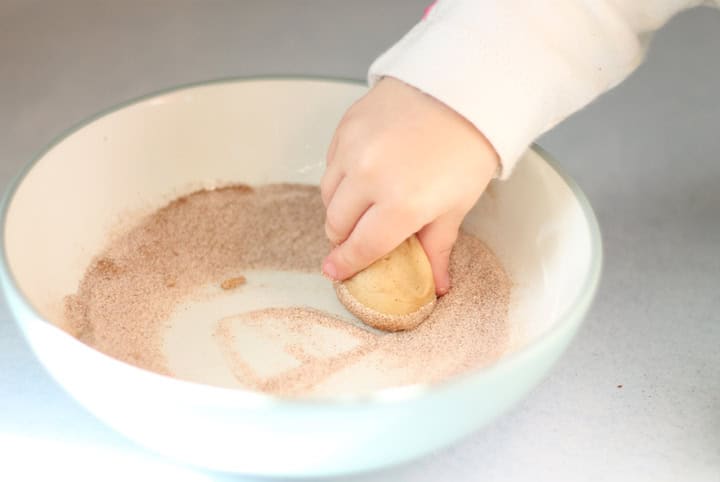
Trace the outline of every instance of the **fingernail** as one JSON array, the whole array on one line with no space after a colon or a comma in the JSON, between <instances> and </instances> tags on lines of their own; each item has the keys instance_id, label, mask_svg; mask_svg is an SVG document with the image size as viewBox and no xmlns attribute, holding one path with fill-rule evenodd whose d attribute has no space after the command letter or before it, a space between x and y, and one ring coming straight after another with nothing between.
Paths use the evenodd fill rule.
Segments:
<instances>
[{"instance_id":1,"label":"fingernail","mask_svg":"<svg viewBox=\"0 0 720 482\"><path fill-rule=\"evenodd\" d=\"M441 296L447 294L450 288L450 282L449 278L448 278L443 281L443 282L439 283L436 290L438 295Z\"/></svg>"},{"instance_id":2,"label":"fingernail","mask_svg":"<svg viewBox=\"0 0 720 482\"><path fill-rule=\"evenodd\" d=\"M338 280L337 279L337 269L333 263L327 259L323 262L322 269L323 273L329 278L334 281Z\"/></svg>"}]
</instances>

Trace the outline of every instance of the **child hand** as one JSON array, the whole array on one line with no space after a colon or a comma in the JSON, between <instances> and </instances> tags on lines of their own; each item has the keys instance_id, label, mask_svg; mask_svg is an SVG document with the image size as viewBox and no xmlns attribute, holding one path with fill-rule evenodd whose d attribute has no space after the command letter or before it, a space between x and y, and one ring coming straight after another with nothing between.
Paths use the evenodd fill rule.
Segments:
<instances>
[{"instance_id":1,"label":"child hand","mask_svg":"<svg viewBox=\"0 0 720 482\"><path fill-rule=\"evenodd\" d=\"M327 155L327 167L321 183L322 198L326 208L326 234L335 247L323 262L323 272L335 280L346 279L388 253L409 236L416 233L431 263L438 294L445 294L451 286L448 271L449 257L463 219L475 203L497 170L499 159L491 144L471 123L441 102L394 78L386 77L350 108L338 126Z\"/></svg>"}]
</instances>

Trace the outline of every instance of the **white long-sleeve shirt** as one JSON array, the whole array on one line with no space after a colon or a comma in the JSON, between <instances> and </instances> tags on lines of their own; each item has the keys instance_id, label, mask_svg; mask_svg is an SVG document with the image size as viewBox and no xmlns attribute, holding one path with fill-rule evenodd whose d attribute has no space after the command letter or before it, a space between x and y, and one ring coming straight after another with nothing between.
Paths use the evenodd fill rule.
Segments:
<instances>
[{"instance_id":1,"label":"white long-sleeve shirt","mask_svg":"<svg viewBox=\"0 0 720 482\"><path fill-rule=\"evenodd\" d=\"M681 0L440 0L427 10L424 18L396 44L376 60L370 68L369 81L371 85L384 76L395 77L438 99L466 118L480 130L497 150L502 164L501 177L507 177L515 164L532 141L607 90L624 80L641 62L651 33L679 11L702 4L720 6L720 1Z\"/></svg>"}]
</instances>

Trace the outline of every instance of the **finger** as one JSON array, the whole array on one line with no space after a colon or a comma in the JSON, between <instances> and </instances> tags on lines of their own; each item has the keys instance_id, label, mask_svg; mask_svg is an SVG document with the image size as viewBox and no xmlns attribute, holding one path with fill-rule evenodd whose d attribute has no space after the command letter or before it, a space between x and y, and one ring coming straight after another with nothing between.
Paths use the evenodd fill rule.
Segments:
<instances>
[{"instance_id":1,"label":"finger","mask_svg":"<svg viewBox=\"0 0 720 482\"><path fill-rule=\"evenodd\" d=\"M343 280L348 278L391 251L417 230L420 226L413 225L411 217L403 216L401 212L377 204L371 206L359 220L345 242L333 249L323 263L323 272L332 279Z\"/></svg>"},{"instance_id":2,"label":"finger","mask_svg":"<svg viewBox=\"0 0 720 482\"><path fill-rule=\"evenodd\" d=\"M328 207L332 199L337 188L343 179L345 175L344 171L338 162L328 165L320 183L320 188L322 200L326 208Z\"/></svg>"},{"instance_id":3,"label":"finger","mask_svg":"<svg viewBox=\"0 0 720 482\"><path fill-rule=\"evenodd\" d=\"M346 240L358 221L371 205L371 199L365 195L364 190L358 189L359 185L346 176L342 180L333 195L327 208L325 230L329 240L335 245L339 245Z\"/></svg>"},{"instance_id":4,"label":"finger","mask_svg":"<svg viewBox=\"0 0 720 482\"><path fill-rule=\"evenodd\" d=\"M321 196L326 209L335 191L345 173L338 162L334 162L337 150L338 142L338 131L336 130L330 142L326 156L326 168L320 183Z\"/></svg>"},{"instance_id":5,"label":"finger","mask_svg":"<svg viewBox=\"0 0 720 482\"><path fill-rule=\"evenodd\" d=\"M336 130L333 135L326 154L326 165L329 166L335 158L335 154L337 149L338 141L338 131Z\"/></svg>"},{"instance_id":6,"label":"finger","mask_svg":"<svg viewBox=\"0 0 720 482\"><path fill-rule=\"evenodd\" d=\"M437 294L442 295L446 294L450 288L449 261L451 252L458 235L459 228L462 221L462 217L452 214L446 214L421 229L417 236L427 255L431 265Z\"/></svg>"}]
</instances>

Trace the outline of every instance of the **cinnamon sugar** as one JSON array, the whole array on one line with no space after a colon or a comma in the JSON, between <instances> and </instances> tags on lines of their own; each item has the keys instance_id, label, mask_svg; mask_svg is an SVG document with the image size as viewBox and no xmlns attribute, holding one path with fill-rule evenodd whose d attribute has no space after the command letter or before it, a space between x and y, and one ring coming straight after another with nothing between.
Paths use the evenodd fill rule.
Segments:
<instances>
[{"instance_id":1,"label":"cinnamon sugar","mask_svg":"<svg viewBox=\"0 0 720 482\"><path fill-rule=\"evenodd\" d=\"M230 360L230 367L236 377L253 389L279 395L297 395L310 390L344 367L350 365L377 348L379 337L360 328L355 327L338 318L314 309L297 307L295 308L270 308L251 312L220 320L215 331L225 356ZM239 352L233 347L234 337L232 326L233 322L241 321L259 324L264 323L274 318L281 319L286 329L298 334L312 335L311 329L319 325L342 331L355 338L357 344L348 350L333 354L322 353L320 356L310 353L309 349L298 344L291 344L283 347L287 354L295 358L300 362L297 367L284 371L275 376L259 377Z\"/></svg>"},{"instance_id":2,"label":"cinnamon sugar","mask_svg":"<svg viewBox=\"0 0 720 482\"><path fill-rule=\"evenodd\" d=\"M171 202L107 247L88 268L75 294L67 297L62 327L82 341L111 356L146 369L173 376L163 354L163 340L172 311L204 286L213 285L229 292L248 282L239 272L246 273L252 270L280 270L316 273L329 246L324 234L324 210L317 187L280 184L253 188L241 186L199 191ZM427 320L411 332L385 333L359 328L338 316L305 307L267 309L242 313L218 321L213 334L233 376L252 389L284 396L301 396L319 392L331 394L357 379L362 371L369 389L405 384L434 382L495 361L507 348L509 332L507 318L511 283L494 254L479 239L461 232L451 259L452 290L439 300ZM235 322L258 328L277 321L304 340L282 348L296 364L285 371L267 376L258 373L235 347L233 329ZM342 333L354 343L338 352L319 345L311 331L317 327Z\"/></svg>"}]
</instances>

